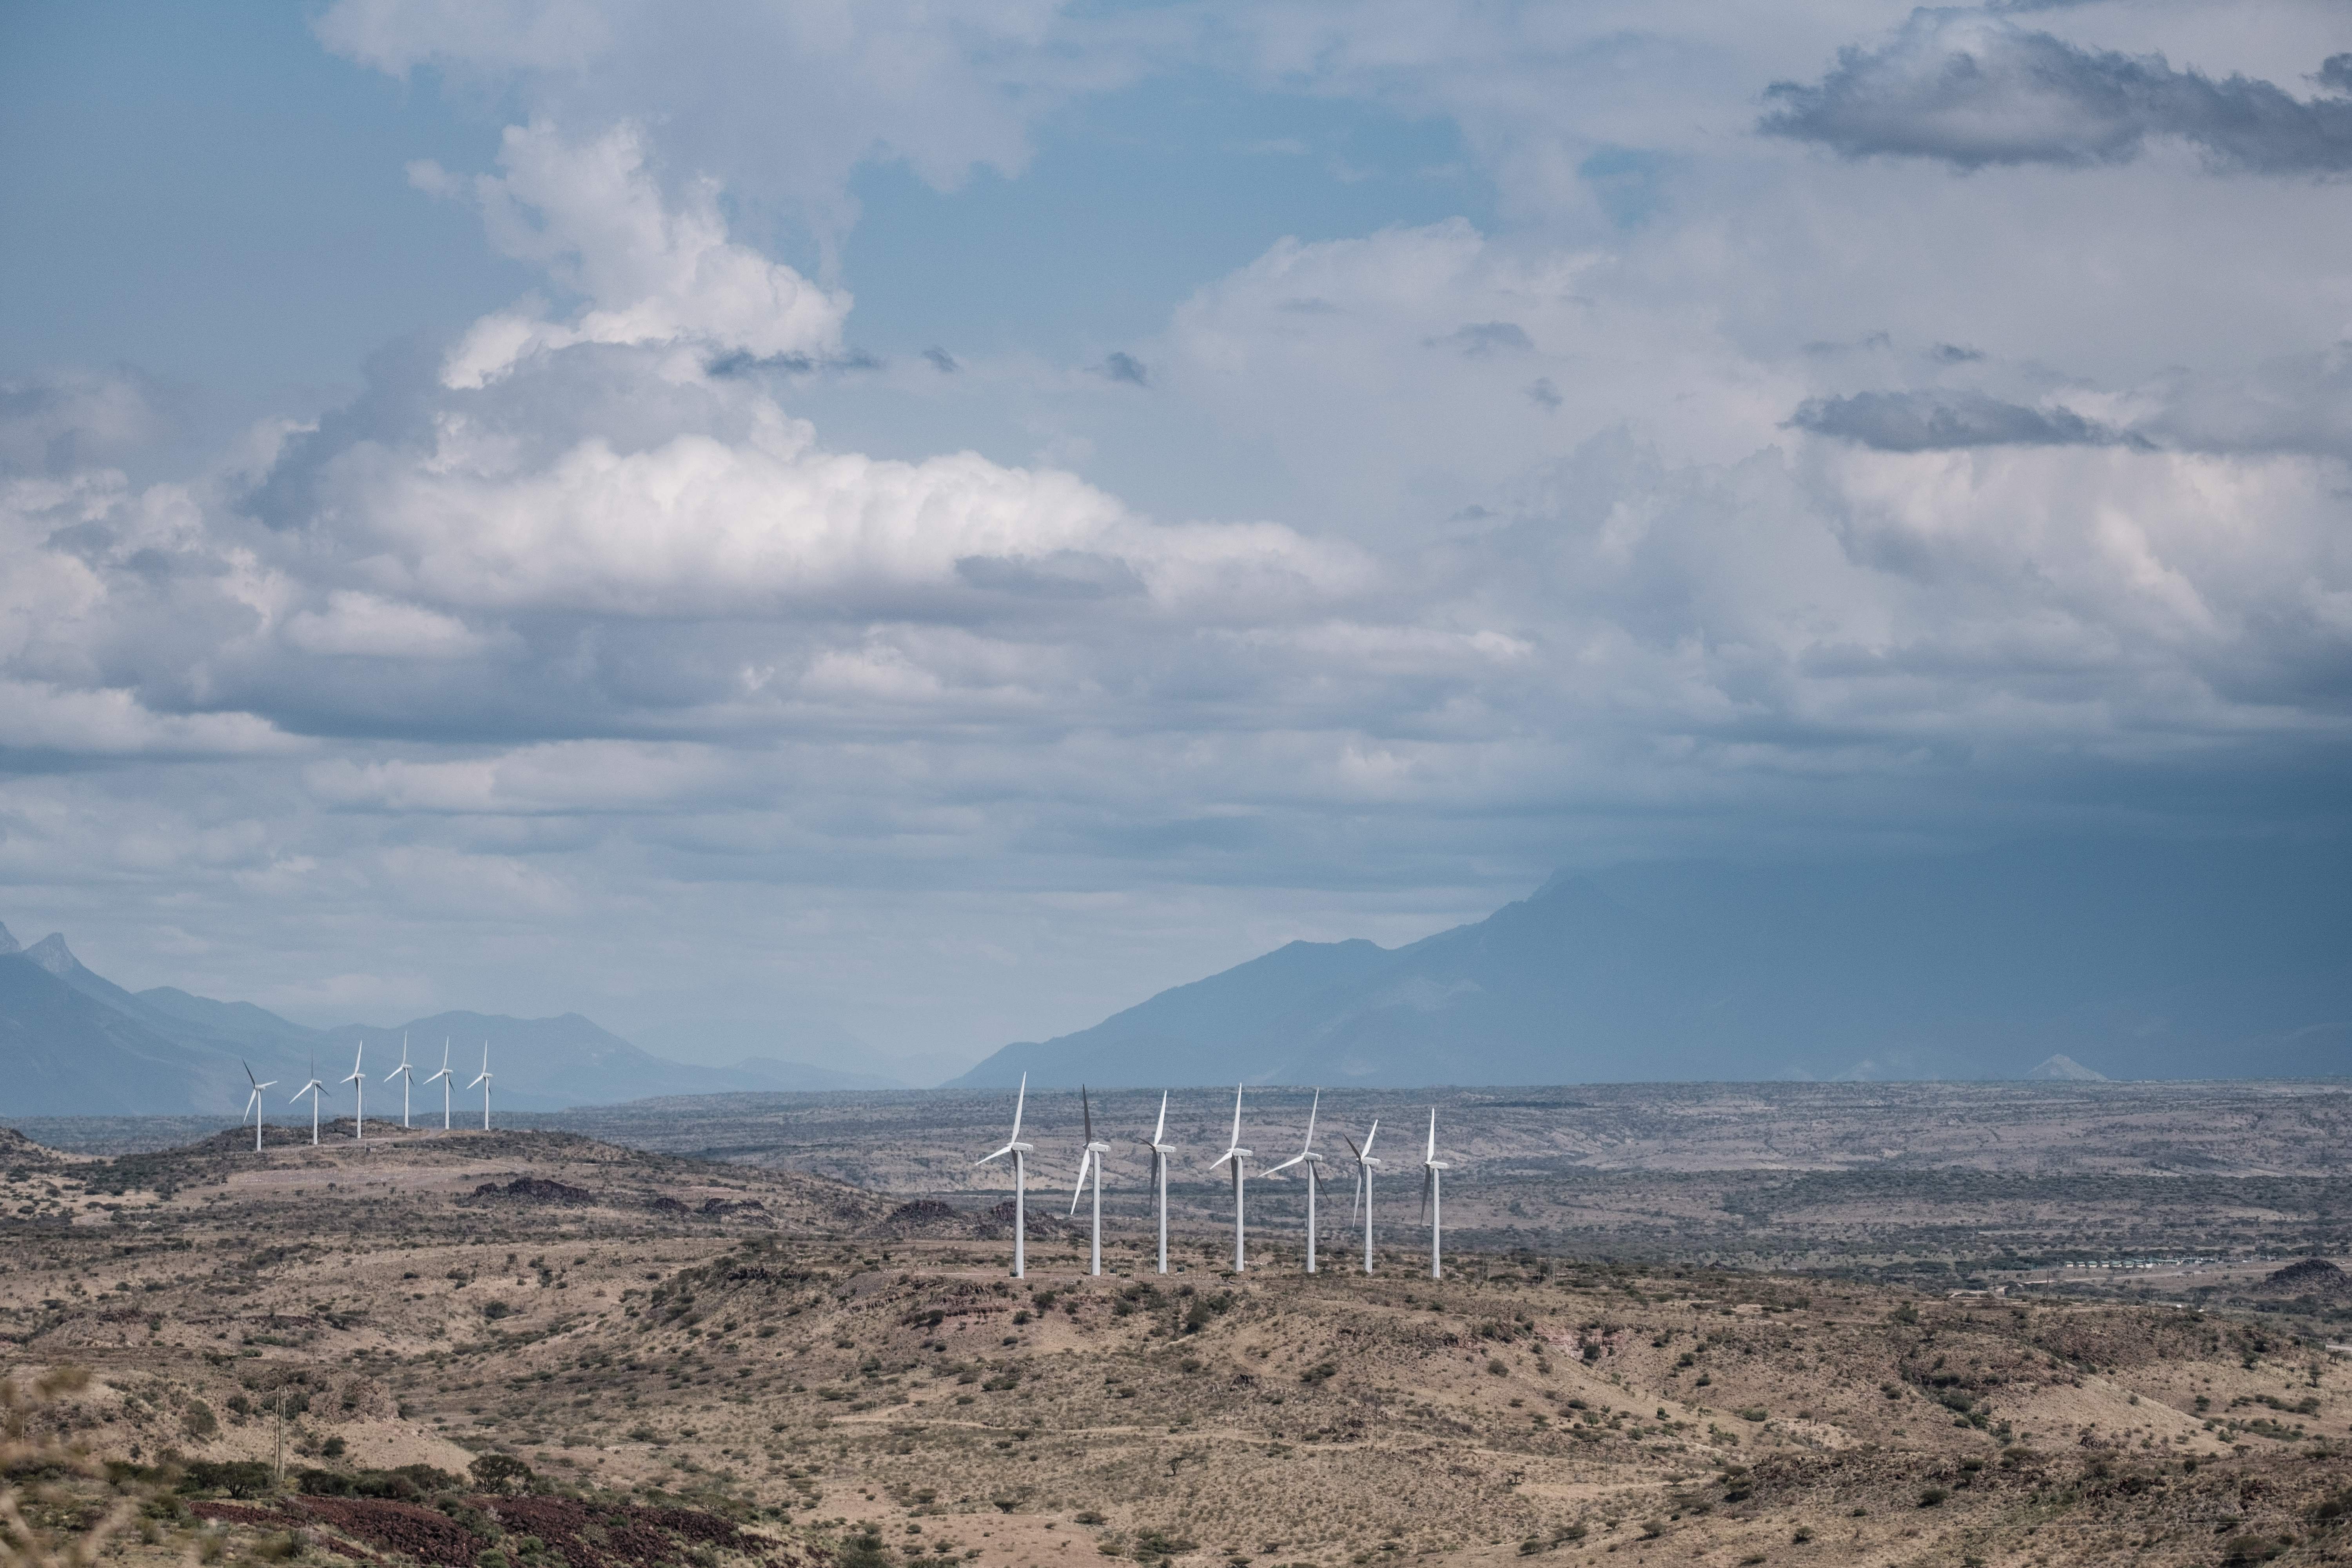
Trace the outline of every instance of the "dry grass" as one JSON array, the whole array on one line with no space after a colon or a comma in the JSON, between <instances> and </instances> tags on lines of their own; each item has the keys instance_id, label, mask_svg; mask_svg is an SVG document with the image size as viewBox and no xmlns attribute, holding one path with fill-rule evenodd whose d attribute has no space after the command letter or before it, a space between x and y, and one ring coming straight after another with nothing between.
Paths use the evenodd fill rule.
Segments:
<instances>
[{"instance_id":1,"label":"dry grass","mask_svg":"<svg viewBox=\"0 0 2352 1568\"><path fill-rule=\"evenodd\" d=\"M1221 1273L1213 1231L1182 1237L1183 1273L1162 1279L1122 1237L1098 1280L1051 1234L1034 1244L1032 1279L1006 1280L998 1242L904 1235L887 1200L805 1175L632 1152L572 1138L512 1133L154 1157L121 1194L68 1226L16 1226L0 1276L0 1312L29 1376L72 1361L96 1375L54 1394L50 1440L139 1464L270 1458L285 1395L290 1464L341 1472L420 1464L460 1473L480 1454L512 1453L562 1492L656 1508L681 1500L756 1522L776 1541L860 1565L1148 1563L1346 1565L1507 1562L2207 1563L2291 1542L2280 1561L2325 1561L2347 1545L2325 1510L2352 1484L2346 1368L2281 1313L2013 1298L1956 1300L1866 1282L1494 1250L1461 1256L1443 1283L1391 1253L1378 1274ZM227 1522L231 1556L266 1556L275 1531ZM313 1558L375 1551L322 1531L302 1550ZM1272 1235L1258 1256L1278 1264L1294 1254ZM120 1524L98 1554L128 1550Z\"/></svg>"}]
</instances>

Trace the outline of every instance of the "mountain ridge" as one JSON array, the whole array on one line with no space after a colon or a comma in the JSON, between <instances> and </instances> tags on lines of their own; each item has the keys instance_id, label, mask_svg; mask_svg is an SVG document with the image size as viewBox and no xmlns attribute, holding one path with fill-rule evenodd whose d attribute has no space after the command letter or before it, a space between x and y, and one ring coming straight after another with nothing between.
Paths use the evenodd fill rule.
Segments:
<instances>
[{"instance_id":1,"label":"mountain ridge","mask_svg":"<svg viewBox=\"0 0 2352 1568\"><path fill-rule=\"evenodd\" d=\"M1334 953L1349 943L1297 943L1159 994L1074 1034L1003 1047L948 1087L1010 1088L1024 1071L1037 1086L1147 1087L1272 1081L1393 1087L1614 1081L2020 1078L2059 1071L2105 1078L2327 1077L2352 1066L2352 864L2338 846L2048 845L2024 842L1966 855L1772 867L1696 861L1555 873L1527 899L1392 950L1364 943L1345 963L1296 962L1298 952Z\"/></svg>"},{"instance_id":2,"label":"mountain ridge","mask_svg":"<svg viewBox=\"0 0 2352 1568\"><path fill-rule=\"evenodd\" d=\"M718 1068L654 1056L574 1012L535 1020L457 1010L388 1026L352 1024L320 1030L298 1025L250 1002L221 1002L165 985L133 993L83 965L59 932L23 948L0 924L0 1045L14 1070L0 1081L0 1115L233 1114L246 1106L247 1076L278 1084L264 1096L264 1116L291 1121L299 1113L276 1097L315 1073L333 1087L328 1103L351 1107L341 1053L356 1052L367 1068L369 1113L380 1117L399 1091L390 1084L405 1035L413 1048L412 1114L421 1118L436 1096L424 1082L439 1062L424 1060L434 1035L450 1039L457 1089L449 1101L453 1121L480 1064L467 1055L491 1041L493 1108L538 1111L677 1094L818 1091L904 1087L887 1078L754 1057Z\"/></svg>"}]
</instances>

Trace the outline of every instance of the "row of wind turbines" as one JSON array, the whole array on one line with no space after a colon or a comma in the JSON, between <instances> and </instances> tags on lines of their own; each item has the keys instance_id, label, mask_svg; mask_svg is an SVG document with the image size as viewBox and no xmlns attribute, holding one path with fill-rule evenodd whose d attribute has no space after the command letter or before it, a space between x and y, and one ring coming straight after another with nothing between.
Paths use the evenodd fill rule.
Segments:
<instances>
[{"instance_id":1,"label":"row of wind turbines","mask_svg":"<svg viewBox=\"0 0 2352 1568\"><path fill-rule=\"evenodd\" d=\"M240 1061L251 1086L247 1104L240 1120L240 1129L247 1119L253 1122L257 1153L263 1149L263 1091L277 1085L278 1080L256 1080L249 1065ZM355 1085L354 1141L364 1142L364 1089L367 1079L362 1069L364 1042L355 1051L354 1070L341 1083ZM320 1144L320 1102L328 1087L316 1075L314 1056L310 1078L288 1100L292 1105L307 1094L311 1097L313 1115L311 1144ZM402 1128L411 1127L410 1099L415 1069L408 1058L408 1037L403 1034L401 1063L382 1080L402 1079L404 1089ZM482 1089L483 1130L489 1131L492 1074L489 1064L489 1042L485 1039L481 1073L467 1087ZM451 1130L451 1089L455 1080L449 1060L451 1043L446 1037L444 1066L423 1082L443 1081L445 1131Z\"/></svg>"},{"instance_id":2,"label":"row of wind turbines","mask_svg":"<svg viewBox=\"0 0 2352 1568\"><path fill-rule=\"evenodd\" d=\"M1081 1087L1085 1138L1069 1213L1074 1216L1091 1174L1093 1183L1088 1273L1102 1273L1101 1198L1104 1159L1112 1146L1097 1139L1092 1130L1090 1099ZM1035 1148L1020 1138L1026 1089L1024 1073L1018 1091L1011 1137L1006 1144L974 1163L976 1167L1010 1156L1014 1181L1013 1278L1025 1277L1025 1159ZM1320 1091L1317 1090L1301 1152L1261 1173L1268 1176L1299 1167L1307 1183L1305 1273L1318 1273L1317 1196L1324 1158L1313 1149ZM1237 1084L1233 1128L1227 1149L1207 1167L1229 1166L1234 1194L1234 1272L1245 1270L1245 1166L1255 1152L1242 1145L1243 1086ZM1374 1271L1372 1178L1385 1163L1371 1153L1380 1121L1374 1118L1360 1146L1344 1135L1356 1171L1350 1224L1360 1211L1363 1226L1363 1272ZM1442 1278L1442 1173L1451 1166L1436 1158L1436 1110L1432 1106L1424 1156L1422 1217L1430 1226L1430 1278ZM1157 1273L1168 1274L1168 1176L1171 1156L1178 1150L1165 1141L1169 1094L1164 1090L1158 1123L1146 1147L1151 1158L1157 1223Z\"/></svg>"}]
</instances>

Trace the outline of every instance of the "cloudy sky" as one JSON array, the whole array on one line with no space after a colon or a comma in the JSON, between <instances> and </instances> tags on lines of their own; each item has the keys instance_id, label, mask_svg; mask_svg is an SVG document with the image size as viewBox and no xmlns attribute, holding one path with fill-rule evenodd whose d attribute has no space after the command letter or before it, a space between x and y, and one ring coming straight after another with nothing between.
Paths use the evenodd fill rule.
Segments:
<instances>
[{"instance_id":1,"label":"cloudy sky","mask_svg":"<svg viewBox=\"0 0 2352 1568\"><path fill-rule=\"evenodd\" d=\"M2352 22L2339 4L1478 4L635 3L632 0L340 0L324 7L17 5L0 20L0 916L25 940L56 927L114 979L253 999L309 1022L574 1009L674 1055L843 1054L853 1037L915 1073L1068 1027L1295 937L1405 940L1486 912L1559 868L1675 856L1857 856L2054 836L2336 836L2344 826L2352 660Z\"/></svg>"}]
</instances>

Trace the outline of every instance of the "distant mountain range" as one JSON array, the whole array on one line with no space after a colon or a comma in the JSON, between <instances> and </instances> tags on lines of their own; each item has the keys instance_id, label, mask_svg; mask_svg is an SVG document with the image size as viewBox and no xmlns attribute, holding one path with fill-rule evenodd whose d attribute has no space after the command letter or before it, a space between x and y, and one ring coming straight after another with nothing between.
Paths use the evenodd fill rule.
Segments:
<instances>
[{"instance_id":1,"label":"distant mountain range","mask_svg":"<svg viewBox=\"0 0 2352 1568\"><path fill-rule=\"evenodd\" d=\"M341 1080L362 1044L370 1115L399 1114L401 1088L385 1079L399 1061L404 1037L416 1068L411 1104L417 1120L441 1115L442 1086L423 1083L442 1063L445 1040L457 1087L451 1102L479 1119L480 1092L467 1093L487 1040L492 1052L494 1106L538 1111L667 1095L903 1087L888 1079L752 1057L726 1068L683 1064L653 1056L576 1014L534 1020L455 1011L386 1027L350 1025L322 1031L297 1025L250 1003L215 1001L167 986L132 993L80 964L59 933L25 948L0 927L0 1115L236 1114L248 1097L241 1059L262 1079L279 1080L267 1100L272 1120L296 1119L285 1097L313 1070L333 1086L330 1112L350 1113L352 1089Z\"/></svg>"},{"instance_id":2,"label":"distant mountain range","mask_svg":"<svg viewBox=\"0 0 2352 1568\"><path fill-rule=\"evenodd\" d=\"M1976 855L1759 869L1715 862L1627 868L1597 876L1560 876L1489 917L1391 951L1364 941L1293 943L1218 974L1170 990L1076 1034L1007 1046L954 1081L960 1087L1011 1087L1025 1070L1034 1086L1155 1087L1244 1081L1389 1087L1707 1079L2311 1077L2352 1073L2352 859L2340 848L2074 844L2015 846Z\"/></svg>"}]
</instances>

